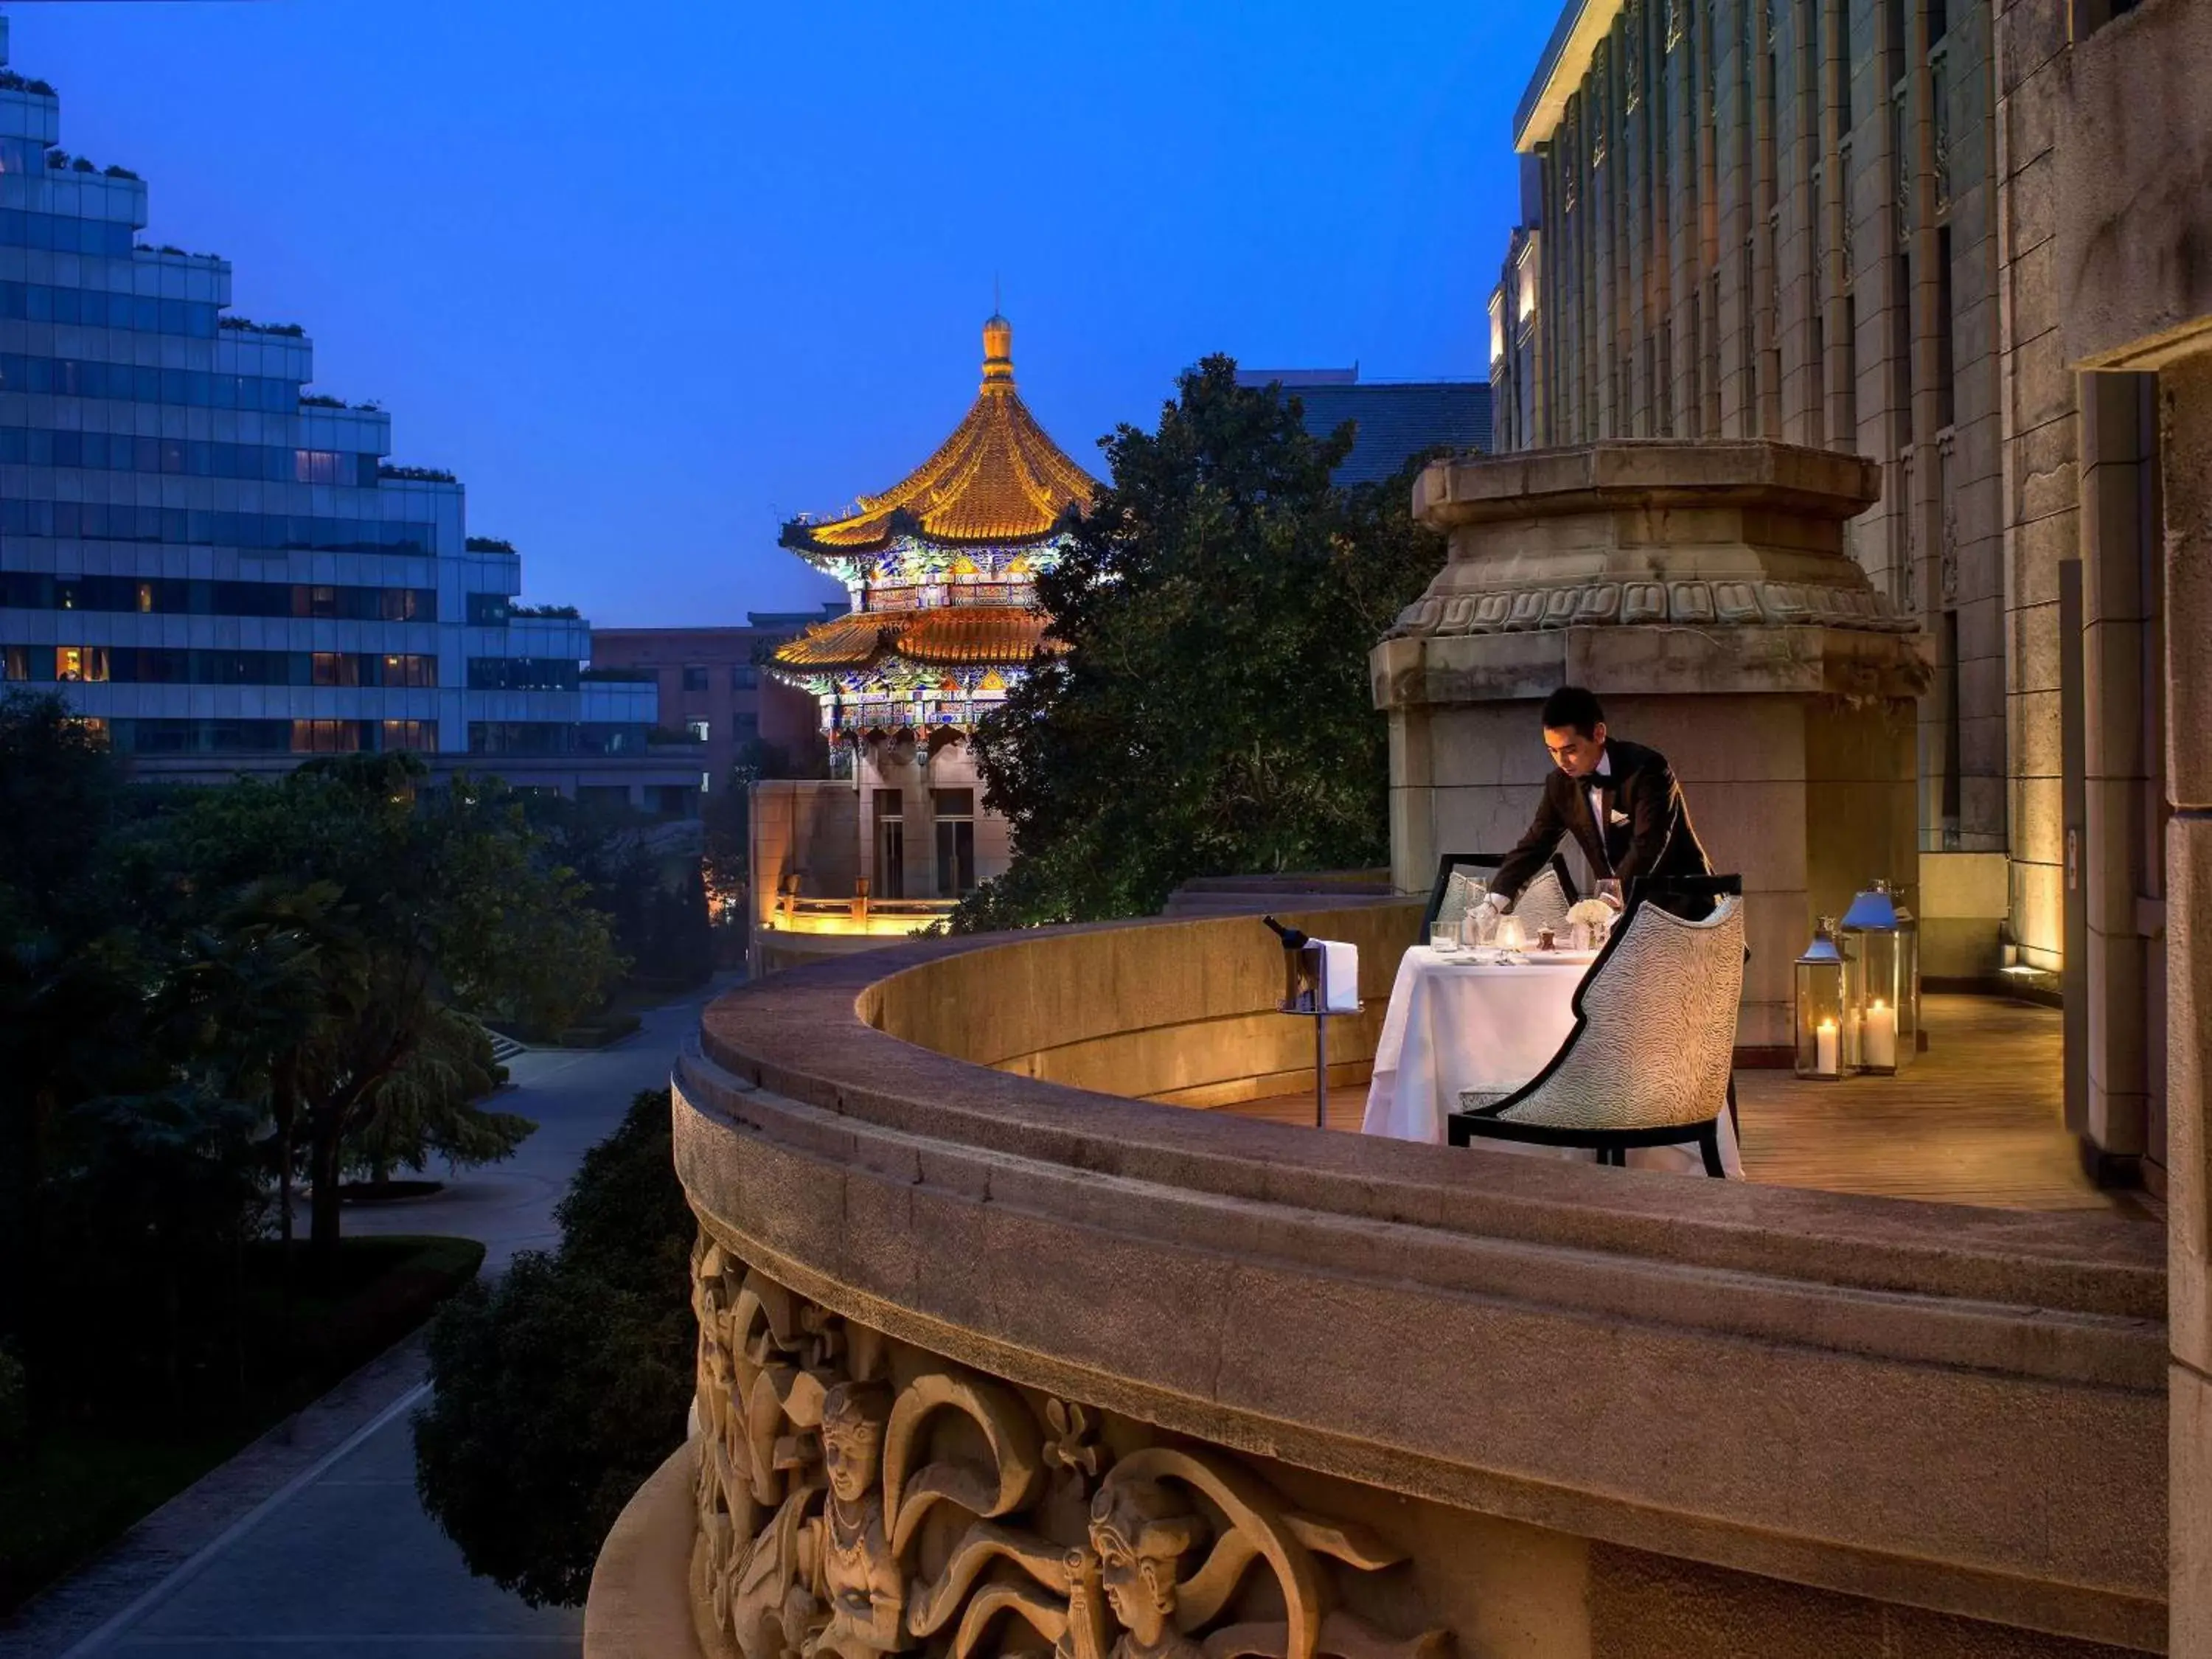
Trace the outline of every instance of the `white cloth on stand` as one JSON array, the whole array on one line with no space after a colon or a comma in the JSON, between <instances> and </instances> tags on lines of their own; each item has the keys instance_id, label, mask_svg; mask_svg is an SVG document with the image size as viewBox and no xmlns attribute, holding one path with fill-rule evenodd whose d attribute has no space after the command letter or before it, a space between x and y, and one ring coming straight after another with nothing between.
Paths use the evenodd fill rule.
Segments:
<instances>
[{"instance_id":1,"label":"white cloth on stand","mask_svg":"<svg viewBox=\"0 0 2212 1659\"><path fill-rule=\"evenodd\" d=\"M1321 991L1325 1009L1330 1012L1354 1012L1359 1008L1358 948L1353 943L1328 940L1316 940L1322 956Z\"/></svg>"},{"instance_id":2,"label":"white cloth on stand","mask_svg":"<svg viewBox=\"0 0 2212 1659\"><path fill-rule=\"evenodd\" d=\"M1538 955L1526 967L1477 963L1466 953L1439 954L1425 945L1409 948L1400 963L1376 1054L1362 1133L1434 1144L1445 1142L1445 1117L1458 1108L1462 1090L1512 1091L1528 1082L1547 1064L1573 1029L1572 996L1589 964L1546 963ZM1630 1149L1626 1157L1630 1167L1702 1174L1702 1156L1692 1146ZM1592 1151L1482 1139L1480 1147L1527 1155L1593 1162ZM1741 1177L1741 1164L1733 1125L1723 1112L1719 1133L1723 1165L1731 1177Z\"/></svg>"}]
</instances>

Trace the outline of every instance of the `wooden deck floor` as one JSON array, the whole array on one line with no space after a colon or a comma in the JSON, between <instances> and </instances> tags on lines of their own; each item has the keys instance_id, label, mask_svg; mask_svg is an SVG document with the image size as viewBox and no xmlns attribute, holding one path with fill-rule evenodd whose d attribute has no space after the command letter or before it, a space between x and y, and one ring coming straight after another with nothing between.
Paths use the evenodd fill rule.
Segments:
<instances>
[{"instance_id":1,"label":"wooden deck floor","mask_svg":"<svg viewBox=\"0 0 2212 1659\"><path fill-rule=\"evenodd\" d=\"M2100 1211L2153 1219L2140 1194L2100 1191L2087 1180L2062 1120L2061 1017L2056 1011L1984 998L1937 995L1925 1001L1930 1050L1896 1079L1860 1078L1833 1084L1804 1083L1788 1072L1747 1071L1737 1074L1743 1152L1747 1177L1763 1183L2007 1208ZM1304 1093L1218 1109L1265 1121L1311 1125L1313 1097ZM1366 1100L1363 1086L1332 1091L1328 1127L1357 1133Z\"/></svg>"}]
</instances>

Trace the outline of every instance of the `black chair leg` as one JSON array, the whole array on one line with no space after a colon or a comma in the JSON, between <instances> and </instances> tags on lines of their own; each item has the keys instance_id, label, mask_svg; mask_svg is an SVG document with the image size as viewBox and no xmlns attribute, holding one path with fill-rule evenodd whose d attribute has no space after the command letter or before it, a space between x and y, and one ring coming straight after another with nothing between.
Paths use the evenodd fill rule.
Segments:
<instances>
[{"instance_id":1,"label":"black chair leg","mask_svg":"<svg viewBox=\"0 0 2212 1659\"><path fill-rule=\"evenodd\" d=\"M1725 1178L1726 1172L1719 1146L1717 1123L1717 1120L1701 1127L1698 1138L1706 1175L1711 1177Z\"/></svg>"}]
</instances>

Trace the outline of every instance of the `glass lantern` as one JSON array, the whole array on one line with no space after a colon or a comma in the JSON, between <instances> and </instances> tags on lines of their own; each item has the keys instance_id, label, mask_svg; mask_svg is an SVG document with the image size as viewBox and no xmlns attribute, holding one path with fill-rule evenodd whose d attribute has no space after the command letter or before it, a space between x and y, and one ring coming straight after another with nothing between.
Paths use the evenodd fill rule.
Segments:
<instances>
[{"instance_id":1,"label":"glass lantern","mask_svg":"<svg viewBox=\"0 0 2212 1659\"><path fill-rule=\"evenodd\" d=\"M1877 880L1855 897L1842 921L1842 941L1858 961L1856 1006L1861 1068L1871 1073L1890 1076L1911 1061L1917 1049L1917 930L1910 912L1900 908L1887 883Z\"/></svg>"},{"instance_id":2,"label":"glass lantern","mask_svg":"<svg viewBox=\"0 0 2212 1659\"><path fill-rule=\"evenodd\" d=\"M1898 914L1899 925L1899 1041L1910 1041L1910 1054L1916 1058L1928 1050L1928 1033L1923 1018L1917 916L1903 901L1905 890L1899 890Z\"/></svg>"},{"instance_id":3,"label":"glass lantern","mask_svg":"<svg viewBox=\"0 0 2212 1659\"><path fill-rule=\"evenodd\" d=\"M1852 1069L1854 1056L1849 1052L1850 1011L1854 975L1836 933L1836 921L1824 916L1808 951L1796 961L1795 976L1796 1075L1818 1080L1838 1080Z\"/></svg>"}]
</instances>

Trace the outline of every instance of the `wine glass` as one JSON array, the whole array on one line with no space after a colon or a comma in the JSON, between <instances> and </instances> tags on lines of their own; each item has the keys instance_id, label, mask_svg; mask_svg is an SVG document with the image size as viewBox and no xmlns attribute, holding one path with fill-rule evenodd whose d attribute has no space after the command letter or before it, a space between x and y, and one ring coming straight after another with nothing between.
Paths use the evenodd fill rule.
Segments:
<instances>
[{"instance_id":1,"label":"wine glass","mask_svg":"<svg viewBox=\"0 0 2212 1659\"><path fill-rule=\"evenodd\" d=\"M1494 915L1494 911L1488 901L1488 889L1486 882L1478 878L1471 881L1468 906L1460 919L1458 939L1462 948L1472 950L1478 949L1484 941L1486 932L1486 918Z\"/></svg>"},{"instance_id":2,"label":"wine glass","mask_svg":"<svg viewBox=\"0 0 2212 1659\"><path fill-rule=\"evenodd\" d=\"M1596 896L1619 914L1625 907L1622 883L1617 878L1608 877L1598 879L1596 885Z\"/></svg>"}]
</instances>

